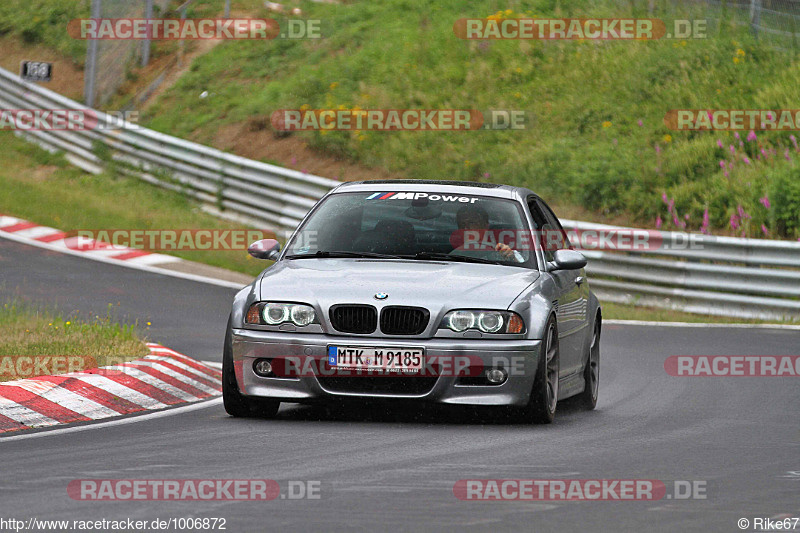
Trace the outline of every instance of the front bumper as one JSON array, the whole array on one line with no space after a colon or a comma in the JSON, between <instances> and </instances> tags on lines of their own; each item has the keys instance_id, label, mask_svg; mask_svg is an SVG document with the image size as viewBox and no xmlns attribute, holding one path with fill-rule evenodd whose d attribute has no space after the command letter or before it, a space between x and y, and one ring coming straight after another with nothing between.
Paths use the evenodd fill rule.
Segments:
<instances>
[{"instance_id":1,"label":"front bumper","mask_svg":"<svg viewBox=\"0 0 800 533\"><path fill-rule=\"evenodd\" d=\"M505 340L436 338L422 339L372 338L303 333L280 332L232 329L233 362L239 389L244 395L275 399L282 401L304 403L332 401L350 398L394 398L437 403L484 406L499 405L525 405L529 398L539 360L541 340ZM325 360L328 345L348 346L401 347L421 347L425 349L425 357L438 360L481 361L485 368L496 367L498 363L507 370L508 378L500 385L479 384L460 378L458 372L450 371L428 379L422 387L412 387L408 390L385 390L381 387L364 386L366 382L349 382L358 386L349 388L345 381L332 386L332 381L315 373L292 378L262 377L253 372L253 362L259 358L283 358ZM403 380L423 379L414 377L385 377L381 380ZM352 376L352 380L377 379Z\"/></svg>"}]
</instances>

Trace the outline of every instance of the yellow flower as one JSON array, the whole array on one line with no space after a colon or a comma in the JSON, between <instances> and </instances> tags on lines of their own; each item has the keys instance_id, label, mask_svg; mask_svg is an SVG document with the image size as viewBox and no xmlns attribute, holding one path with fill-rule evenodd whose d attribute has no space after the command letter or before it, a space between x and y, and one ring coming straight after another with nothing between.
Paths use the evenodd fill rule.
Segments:
<instances>
[{"instance_id":1,"label":"yellow flower","mask_svg":"<svg viewBox=\"0 0 800 533\"><path fill-rule=\"evenodd\" d=\"M515 92L513 96L518 99L522 97L522 94L519 92Z\"/></svg>"},{"instance_id":2,"label":"yellow flower","mask_svg":"<svg viewBox=\"0 0 800 533\"><path fill-rule=\"evenodd\" d=\"M515 70L516 73L522 73L522 71L521 67L517 67Z\"/></svg>"},{"instance_id":3,"label":"yellow flower","mask_svg":"<svg viewBox=\"0 0 800 533\"><path fill-rule=\"evenodd\" d=\"M305 111L309 109L311 107L307 104L303 104L300 108L301 111Z\"/></svg>"},{"instance_id":4,"label":"yellow flower","mask_svg":"<svg viewBox=\"0 0 800 533\"><path fill-rule=\"evenodd\" d=\"M322 134L323 136L328 134L328 130L321 130L320 132L321 136Z\"/></svg>"},{"instance_id":5,"label":"yellow flower","mask_svg":"<svg viewBox=\"0 0 800 533\"><path fill-rule=\"evenodd\" d=\"M68 321L67 320L66 325L70 325L71 323L72 322Z\"/></svg>"},{"instance_id":6,"label":"yellow flower","mask_svg":"<svg viewBox=\"0 0 800 533\"><path fill-rule=\"evenodd\" d=\"M509 16L509 15L513 14L513 11L511 9L507 9L506 11L505 9L505 15Z\"/></svg>"},{"instance_id":7,"label":"yellow flower","mask_svg":"<svg viewBox=\"0 0 800 533\"><path fill-rule=\"evenodd\" d=\"M330 84L329 88L332 90L337 89L335 88L339 86L338 82L334 82Z\"/></svg>"},{"instance_id":8,"label":"yellow flower","mask_svg":"<svg viewBox=\"0 0 800 533\"><path fill-rule=\"evenodd\" d=\"M151 326L151 322L148 321L146 324L148 325L146 326Z\"/></svg>"},{"instance_id":9,"label":"yellow flower","mask_svg":"<svg viewBox=\"0 0 800 533\"><path fill-rule=\"evenodd\" d=\"M734 57L733 60L734 63L737 64L740 62L740 58L738 57Z\"/></svg>"},{"instance_id":10,"label":"yellow flower","mask_svg":"<svg viewBox=\"0 0 800 533\"><path fill-rule=\"evenodd\" d=\"M604 128L608 128L612 126L612 123L609 121L605 121L602 123L602 127Z\"/></svg>"},{"instance_id":11,"label":"yellow flower","mask_svg":"<svg viewBox=\"0 0 800 533\"><path fill-rule=\"evenodd\" d=\"M464 162L464 166L467 167L468 167L472 164L471 163L469 160L465 160Z\"/></svg>"},{"instance_id":12,"label":"yellow flower","mask_svg":"<svg viewBox=\"0 0 800 533\"><path fill-rule=\"evenodd\" d=\"M687 41L683 40L680 43L680 45L684 47L687 46Z\"/></svg>"},{"instance_id":13,"label":"yellow flower","mask_svg":"<svg viewBox=\"0 0 800 533\"><path fill-rule=\"evenodd\" d=\"M736 54L738 56L745 56L745 51L741 49L737 49Z\"/></svg>"},{"instance_id":14,"label":"yellow flower","mask_svg":"<svg viewBox=\"0 0 800 533\"><path fill-rule=\"evenodd\" d=\"M662 141L665 143L669 143L673 140L672 139L671 135L667 134L662 137Z\"/></svg>"},{"instance_id":15,"label":"yellow flower","mask_svg":"<svg viewBox=\"0 0 800 533\"><path fill-rule=\"evenodd\" d=\"M358 141L360 142L365 140L366 138L366 136L364 135L359 135L357 138Z\"/></svg>"}]
</instances>

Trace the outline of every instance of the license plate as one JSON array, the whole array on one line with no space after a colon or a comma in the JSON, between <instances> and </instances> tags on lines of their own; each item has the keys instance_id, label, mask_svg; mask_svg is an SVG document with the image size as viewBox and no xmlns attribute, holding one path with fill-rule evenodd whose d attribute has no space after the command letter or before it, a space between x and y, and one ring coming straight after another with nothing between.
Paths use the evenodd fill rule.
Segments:
<instances>
[{"instance_id":1,"label":"license plate","mask_svg":"<svg viewBox=\"0 0 800 533\"><path fill-rule=\"evenodd\" d=\"M332 367L345 369L368 370L380 370L414 372L419 372L424 366L424 350L420 348L388 348L366 347L328 346L328 364Z\"/></svg>"}]
</instances>

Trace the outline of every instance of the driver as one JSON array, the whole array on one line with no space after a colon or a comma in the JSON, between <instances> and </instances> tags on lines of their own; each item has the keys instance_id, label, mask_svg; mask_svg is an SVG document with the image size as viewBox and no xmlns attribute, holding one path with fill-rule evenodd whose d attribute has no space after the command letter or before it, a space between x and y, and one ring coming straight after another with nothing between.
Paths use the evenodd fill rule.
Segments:
<instances>
[{"instance_id":1,"label":"driver","mask_svg":"<svg viewBox=\"0 0 800 533\"><path fill-rule=\"evenodd\" d=\"M489 228L489 216L487 211L482 207L478 205L469 204L460 208L456 214L456 220L459 231L487 231ZM498 242L493 249L501 256L503 260L522 262L525 260L520 253L502 242ZM456 249L462 254L465 252L472 252L485 253L484 250L465 250L463 246Z\"/></svg>"}]
</instances>

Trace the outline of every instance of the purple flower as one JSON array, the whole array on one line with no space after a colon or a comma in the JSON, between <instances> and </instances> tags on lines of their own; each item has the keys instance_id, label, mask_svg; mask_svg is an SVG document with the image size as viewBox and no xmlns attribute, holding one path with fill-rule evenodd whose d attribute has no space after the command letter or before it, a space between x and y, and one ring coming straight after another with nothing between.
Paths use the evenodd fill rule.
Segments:
<instances>
[{"instance_id":1,"label":"purple flower","mask_svg":"<svg viewBox=\"0 0 800 533\"><path fill-rule=\"evenodd\" d=\"M674 209L675 202L674 198L672 199L670 199L668 206L668 212L672 213Z\"/></svg>"},{"instance_id":2,"label":"purple flower","mask_svg":"<svg viewBox=\"0 0 800 533\"><path fill-rule=\"evenodd\" d=\"M668 202L668 198L666 194L667 193L662 193L662 200L666 205Z\"/></svg>"},{"instance_id":3,"label":"purple flower","mask_svg":"<svg viewBox=\"0 0 800 533\"><path fill-rule=\"evenodd\" d=\"M724 169L725 167L725 161L721 160L719 162L720 167Z\"/></svg>"},{"instance_id":4,"label":"purple flower","mask_svg":"<svg viewBox=\"0 0 800 533\"><path fill-rule=\"evenodd\" d=\"M615 137L612 141L612 143L616 146L618 143L617 137L616 139Z\"/></svg>"},{"instance_id":5,"label":"purple flower","mask_svg":"<svg viewBox=\"0 0 800 533\"><path fill-rule=\"evenodd\" d=\"M721 140L717 140L717 144L720 149L724 148L723 142Z\"/></svg>"},{"instance_id":6,"label":"purple flower","mask_svg":"<svg viewBox=\"0 0 800 533\"><path fill-rule=\"evenodd\" d=\"M735 152L735 147L732 145L730 145L730 150L733 155Z\"/></svg>"},{"instance_id":7,"label":"purple flower","mask_svg":"<svg viewBox=\"0 0 800 533\"><path fill-rule=\"evenodd\" d=\"M490 177L490 173L489 172L485 172L483 175L484 178L488 178Z\"/></svg>"},{"instance_id":8,"label":"purple flower","mask_svg":"<svg viewBox=\"0 0 800 533\"><path fill-rule=\"evenodd\" d=\"M784 156L787 161L791 161L790 153L788 147L785 151Z\"/></svg>"},{"instance_id":9,"label":"purple flower","mask_svg":"<svg viewBox=\"0 0 800 533\"><path fill-rule=\"evenodd\" d=\"M297 163L297 161L296 157L292 157L291 160L291 164L293 165Z\"/></svg>"},{"instance_id":10,"label":"purple flower","mask_svg":"<svg viewBox=\"0 0 800 533\"><path fill-rule=\"evenodd\" d=\"M707 207L704 211L702 224L701 231L703 233L708 233L709 222L709 214L708 209Z\"/></svg>"},{"instance_id":11,"label":"purple flower","mask_svg":"<svg viewBox=\"0 0 800 533\"><path fill-rule=\"evenodd\" d=\"M743 147L744 145L743 141L740 141L739 144L740 147Z\"/></svg>"},{"instance_id":12,"label":"purple flower","mask_svg":"<svg viewBox=\"0 0 800 533\"><path fill-rule=\"evenodd\" d=\"M739 226L739 221L738 216L737 218L735 214L732 214L730 218L730 226L732 230L736 230Z\"/></svg>"},{"instance_id":13,"label":"purple flower","mask_svg":"<svg viewBox=\"0 0 800 533\"><path fill-rule=\"evenodd\" d=\"M751 164L751 162L748 157L744 156L743 159L743 161L747 164Z\"/></svg>"},{"instance_id":14,"label":"purple flower","mask_svg":"<svg viewBox=\"0 0 800 533\"><path fill-rule=\"evenodd\" d=\"M726 170L727 171L723 171L725 172L723 173L726 178L730 177L729 176L729 172Z\"/></svg>"},{"instance_id":15,"label":"purple flower","mask_svg":"<svg viewBox=\"0 0 800 533\"><path fill-rule=\"evenodd\" d=\"M657 143L655 146L655 150L657 154L660 154L661 150L661 148Z\"/></svg>"},{"instance_id":16,"label":"purple flower","mask_svg":"<svg viewBox=\"0 0 800 533\"><path fill-rule=\"evenodd\" d=\"M639 122L637 122L640 127L644 126L643 125L643 122L640 118L638 121Z\"/></svg>"},{"instance_id":17,"label":"purple flower","mask_svg":"<svg viewBox=\"0 0 800 533\"><path fill-rule=\"evenodd\" d=\"M662 220L660 216L657 216L656 219L655 224L657 229L660 229L662 225Z\"/></svg>"},{"instance_id":18,"label":"purple flower","mask_svg":"<svg viewBox=\"0 0 800 533\"><path fill-rule=\"evenodd\" d=\"M769 232L765 225L763 223L761 226L761 229L764 235L767 236L768 236Z\"/></svg>"},{"instance_id":19,"label":"purple flower","mask_svg":"<svg viewBox=\"0 0 800 533\"><path fill-rule=\"evenodd\" d=\"M767 155L766 150L762 148L760 152L761 152L761 153L766 159Z\"/></svg>"},{"instance_id":20,"label":"purple flower","mask_svg":"<svg viewBox=\"0 0 800 533\"><path fill-rule=\"evenodd\" d=\"M673 215L673 223L675 226L679 226L680 225L680 221L678 219L677 215Z\"/></svg>"},{"instance_id":21,"label":"purple flower","mask_svg":"<svg viewBox=\"0 0 800 533\"><path fill-rule=\"evenodd\" d=\"M749 142L756 141L757 139L757 137L754 131L752 129L747 136L747 141Z\"/></svg>"},{"instance_id":22,"label":"purple flower","mask_svg":"<svg viewBox=\"0 0 800 533\"><path fill-rule=\"evenodd\" d=\"M739 139L740 137L739 133L737 132L735 132L734 135L736 139Z\"/></svg>"},{"instance_id":23,"label":"purple flower","mask_svg":"<svg viewBox=\"0 0 800 533\"><path fill-rule=\"evenodd\" d=\"M759 199L759 201L766 209L770 209L771 205L771 204L767 195L765 195L765 196Z\"/></svg>"}]
</instances>

